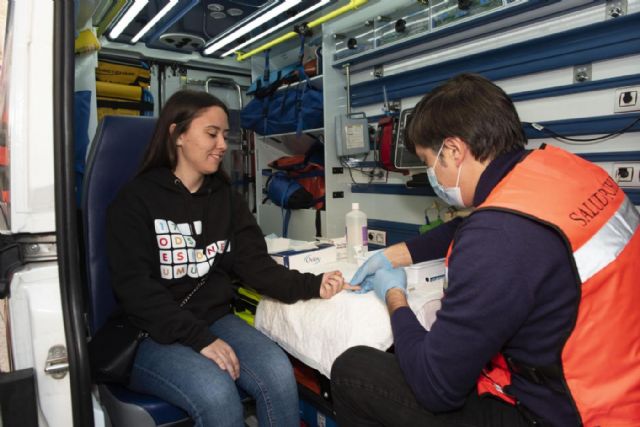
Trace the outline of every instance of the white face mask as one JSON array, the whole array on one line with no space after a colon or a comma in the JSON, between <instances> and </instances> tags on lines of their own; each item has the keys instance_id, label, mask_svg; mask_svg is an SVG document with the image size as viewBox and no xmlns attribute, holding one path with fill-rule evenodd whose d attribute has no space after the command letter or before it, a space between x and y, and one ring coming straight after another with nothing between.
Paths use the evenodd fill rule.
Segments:
<instances>
[{"instance_id":1,"label":"white face mask","mask_svg":"<svg viewBox=\"0 0 640 427\"><path fill-rule=\"evenodd\" d=\"M448 204L455 207L462 208L466 207L462 199L461 190L459 186L459 183L461 171L461 166L459 166L456 186L447 188L443 187L438 181L434 169L438 162L438 159L442 151L444 144L443 144L438 151L434 165L434 167L427 167L427 175L430 183L436 195Z\"/></svg>"}]
</instances>

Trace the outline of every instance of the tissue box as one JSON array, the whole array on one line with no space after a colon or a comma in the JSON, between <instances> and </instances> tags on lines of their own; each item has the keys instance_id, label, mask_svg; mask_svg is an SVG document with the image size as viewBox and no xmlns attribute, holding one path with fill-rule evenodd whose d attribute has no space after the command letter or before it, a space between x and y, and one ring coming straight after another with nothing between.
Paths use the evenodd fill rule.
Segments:
<instances>
[{"instance_id":1,"label":"tissue box","mask_svg":"<svg viewBox=\"0 0 640 427\"><path fill-rule=\"evenodd\" d=\"M429 283L444 278L445 272L445 264L444 259L438 259L424 262L405 267L405 271L407 276L407 283L414 285Z\"/></svg>"},{"instance_id":2,"label":"tissue box","mask_svg":"<svg viewBox=\"0 0 640 427\"><path fill-rule=\"evenodd\" d=\"M336 246L329 244L319 244L317 248L313 249L297 251L291 250L271 254L272 258L279 264L291 269L300 270L304 270L316 265L335 262L337 258Z\"/></svg>"}]
</instances>

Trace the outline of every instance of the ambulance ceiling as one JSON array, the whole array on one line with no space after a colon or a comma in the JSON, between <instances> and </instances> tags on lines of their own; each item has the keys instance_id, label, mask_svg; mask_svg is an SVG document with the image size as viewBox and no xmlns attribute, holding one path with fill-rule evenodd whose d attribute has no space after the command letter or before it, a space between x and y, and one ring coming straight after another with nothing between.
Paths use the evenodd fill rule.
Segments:
<instances>
[{"instance_id":1,"label":"ambulance ceiling","mask_svg":"<svg viewBox=\"0 0 640 427\"><path fill-rule=\"evenodd\" d=\"M311 17L324 13L326 8L345 2L345 0L99 0L96 5L93 21L99 32L114 41L124 43L142 43L150 48L181 51L196 51L206 56L219 57L234 55L234 48L241 52L257 47L284 32L292 31L295 25L310 21ZM271 30L271 34L263 35Z\"/></svg>"}]
</instances>

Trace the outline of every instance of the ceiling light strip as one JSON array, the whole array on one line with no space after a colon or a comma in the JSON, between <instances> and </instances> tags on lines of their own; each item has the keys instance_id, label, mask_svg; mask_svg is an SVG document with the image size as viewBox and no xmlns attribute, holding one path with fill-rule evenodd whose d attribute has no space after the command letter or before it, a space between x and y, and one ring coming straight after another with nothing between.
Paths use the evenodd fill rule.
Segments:
<instances>
[{"instance_id":1,"label":"ceiling light strip","mask_svg":"<svg viewBox=\"0 0 640 427\"><path fill-rule=\"evenodd\" d=\"M270 0L267 4L259 7L260 8L247 16L242 20L231 26L225 30L219 33L214 37L207 41L207 44L210 45L232 33L242 26L246 25L254 19L256 19L261 15L266 13L273 8L279 4L281 0Z\"/></svg>"},{"instance_id":2,"label":"ceiling light strip","mask_svg":"<svg viewBox=\"0 0 640 427\"><path fill-rule=\"evenodd\" d=\"M262 25L301 2L303 0L285 0L284 3L280 4L268 12L259 16L254 20L249 22L225 37L211 44L204 50L204 54L210 54L220 49L258 27Z\"/></svg>"},{"instance_id":3,"label":"ceiling light strip","mask_svg":"<svg viewBox=\"0 0 640 427\"><path fill-rule=\"evenodd\" d=\"M146 37L146 43L148 47L154 47L149 45L159 39L161 35L168 31L172 26L178 22L194 7L199 4L200 4L200 0L192 0L189 4L189 0L180 0L180 6L178 10L172 14L172 16L168 19L163 20L159 25L157 25L152 34Z\"/></svg>"},{"instance_id":4,"label":"ceiling light strip","mask_svg":"<svg viewBox=\"0 0 640 427\"><path fill-rule=\"evenodd\" d=\"M177 5L179 0L170 0L147 24L131 39L131 43L136 43L155 25L172 9Z\"/></svg>"},{"instance_id":5,"label":"ceiling light strip","mask_svg":"<svg viewBox=\"0 0 640 427\"><path fill-rule=\"evenodd\" d=\"M118 38L121 34L147 4L150 0L136 0L129 8L121 17L111 30L108 36L112 39Z\"/></svg>"},{"instance_id":6,"label":"ceiling light strip","mask_svg":"<svg viewBox=\"0 0 640 427\"><path fill-rule=\"evenodd\" d=\"M290 18L274 27L258 35L228 51L220 56L225 57L241 49L246 46L251 44L258 40L263 38L267 36L289 24L307 15L325 5L329 3L332 0L323 0L318 3L304 10L291 18Z\"/></svg>"}]
</instances>

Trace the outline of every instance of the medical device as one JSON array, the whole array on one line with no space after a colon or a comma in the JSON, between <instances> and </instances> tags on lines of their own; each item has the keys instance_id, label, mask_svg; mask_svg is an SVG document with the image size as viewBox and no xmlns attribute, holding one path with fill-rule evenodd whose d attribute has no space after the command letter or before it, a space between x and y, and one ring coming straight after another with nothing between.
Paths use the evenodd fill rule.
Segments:
<instances>
[{"instance_id":1,"label":"medical device","mask_svg":"<svg viewBox=\"0 0 640 427\"><path fill-rule=\"evenodd\" d=\"M394 151L394 166L399 169L409 169L424 168L426 167L419 158L408 150L405 144L405 131L413 115L414 108L408 108L401 111L398 128L396 134Z\"/></svg>"},{"instance_id":2,"label":"medical device","mask_svg":"<svg viewBox=\"0 0 640 427\"><path fill-rule=\"evenodd\" d=\"M370 145L367 116L363 113L351 113L353 114L340 115L336 116L336 152L338 157L343 157L364 154L370 152Z\"/></svg>"}]
</instances>

